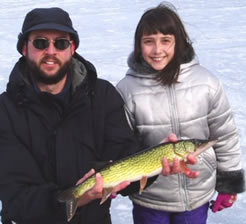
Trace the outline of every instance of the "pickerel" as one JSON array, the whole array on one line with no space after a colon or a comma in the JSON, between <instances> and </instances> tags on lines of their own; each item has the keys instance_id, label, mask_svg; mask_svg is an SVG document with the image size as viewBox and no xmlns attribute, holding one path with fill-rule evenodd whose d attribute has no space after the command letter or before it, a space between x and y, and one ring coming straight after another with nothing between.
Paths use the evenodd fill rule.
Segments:
<instances>
[{"instance_id":1,"label":"pickerel","mask_svg":"<svg viewBox=\"0 0 246 224\"><path fill-rule=\"evenodd\" d=\"M192 153L196 156L198 155L212 146L216 143L216 140L206 140L190 139L188 140L180 140L174 143L168 142L159 144L117 161L115 161L105 166L105 167L98 171L102 175L104 182L104 190L102 199L101 204L109 197L112 192L112 188L124 181L128 181L132 182L140 180L140 193L142 192L145 186L147 178L160 174L162 169L162 160L165 156L171 164L175 156L177 158L185 165L186 158L188 154ZM87 191L92 188L95 184L96 179L94 174L82 183L58 194L58 201L62 202L66 202L67 221L70 221L76 212L78 199Z\"/></svg>"}]
</instances>

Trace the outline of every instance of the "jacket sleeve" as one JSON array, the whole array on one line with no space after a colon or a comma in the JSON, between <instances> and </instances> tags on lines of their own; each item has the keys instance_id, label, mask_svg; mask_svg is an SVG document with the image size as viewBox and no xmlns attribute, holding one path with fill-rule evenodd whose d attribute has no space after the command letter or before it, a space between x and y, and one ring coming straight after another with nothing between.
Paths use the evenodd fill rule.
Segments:
<instances>
[{"instance_id":1,"label":"jacket sleeve","mask_svg":"<svg viewBox=\"0 0 246 224\"><path fill-rule=\"evenodd\" d=\"M129 80L126 78L122 79L117 85L117 89L123 99L125 103L124 107L128 122L135 135L136 139L137 138L140 145L140 148L144 148L145 147L143 143L142 145L142 141L138 130L136 127L135 110L136 110L135 106L136 106L132 96L132 91L133 90L129 89L129 83L131 83L131 80Z\"/></svg>"},{"instance_id":2,"label":"jacket sleeve","mask_svg":"<svg viewBox=\"0 0 246 224\"><path fill-rule=\"evenodd\" d=\"M124 109L125 104L115 87L110 84L108 84L105 90L105 99L103 107L105 110L104 119L99 120L99 116L95 117L95 125L105 119L104 133L102 152L100 158L105 161L112 160L117 160L135 153L141 149L138 141L134 133L130 127L127 118L126 113ZM132 183L128 187L119 193L125 196L130 195L134 193L139 192L139 181ZM147 187L157 178L153 177L148 180ZM95 106L100 105L100 103L96 101L97 99L95 98ZM98 136L97 140L101 139ZM101 90L103 88L97 88Z\"/></svg>"},{"instance_id":3,"label":"jacket sleeve","mask_svg":"<svg viewBox=\"0 0 246 224\"><path fill-rule=\"evenodd\" d=\"M242 168L241 159L240 145L238 132L235 123L230 105L223 89L222 85L219 81L217 86L213 91L212 88L210 94L212 97L208 119L210 134L211 139L217 139L218 141L214 147L216 155L217 163L217 170L216 191L223 193L242 193L245 189L245 183L244 172Z\"/></svg>"},{"instance_id":4,"label":"jacket sleeve","mask_svg":"<svg viewBox=\"0 0 246 224\"><path fill-rule=\"evenodd\" d=\"M94 105L95 110L100 110L105 112L97 114L94 118L95 128L97 137L98 149L101 149L101 159L105 161L109 160L117 160L132 154L140 150L138 142L135 136L128 123L126 115L124 109L124 102L114 86L108 83L103 91L99 85L97 89L105 92L99 92L95 95L104 95L104 102L98 102L99 97L96 96L95 99ZM104 121L104 124L99 126L103 127L103 130L98 130L97 124ZM99 136L101 133L105 133L103 137Z\"/></svg>"},{"instance_id":5,"label":"jacket sleeve","mask_svg":"<svg viewBox=\"0 0 246 224\"><path fill-rule=\"evenodd\" d=\"M51 183L45 181L34 159L23 142L20 141L12 128L12 120L4 104L0 104L0 173L0 199L2 202L2 220L13 220L18 223L35 223L35 219L39 221L39 224L43 219L43 223L50 223L46 220L65 220L65 208L60 205L55 198L58 187Z\"/></svg>"}]
</instances>

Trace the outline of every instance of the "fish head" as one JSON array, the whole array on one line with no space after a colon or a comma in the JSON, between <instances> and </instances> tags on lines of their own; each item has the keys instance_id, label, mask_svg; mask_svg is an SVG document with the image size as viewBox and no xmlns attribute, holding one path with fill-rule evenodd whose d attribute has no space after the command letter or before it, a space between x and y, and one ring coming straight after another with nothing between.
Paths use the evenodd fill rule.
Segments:
<instances>
[{"instance_id":1,"label":"fish head","mask_svg":"<svg viewBox=\"0 0 246 224\"><path fill-rule=\"evenodd\" d=\"M174 148L174 152L176 156L181 158L181 159L186 157L189 153L191 153L195 152L195 144L191 141L187 141L183 140L185 141L177 141L179 142L175 143Z\"/></svg>"},{"instance_id":2,"label":"fish head","mask_svg":"<svg viewBox=\"0 0 246 224\"><path fill-rule=\"evenodd\" d=\"M202 152L206 150L212 146L218 141L216 140L205 140L194 139L190 140L182 140L177 142L174 146L174 152L176 156L181 158L182 159L186 158L188 154L192 154L191 153L196 156L200 154Z\"/></svg>"}]
</instances>

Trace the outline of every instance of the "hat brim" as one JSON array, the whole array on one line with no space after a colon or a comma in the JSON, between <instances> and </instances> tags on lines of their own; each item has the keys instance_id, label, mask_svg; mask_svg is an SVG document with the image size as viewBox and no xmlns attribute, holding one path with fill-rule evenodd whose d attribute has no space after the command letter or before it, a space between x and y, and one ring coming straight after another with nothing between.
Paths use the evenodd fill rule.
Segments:
<instances>
[{"instance_id":1,"label":"hat brim","mask_svg":"<svg viewBox=\"0 0 246 224\"><path fill-rule=\"evenodd\" d=\"M31 29L26 30L25 33L28 33L32 31L39 30L55 30L71 33L75 35L77 35L77 32L70 28L66 26L60 25L62 24L52 23L42 23L44 24L39 24L30 28Z\"/></svg>"}]
</instances>

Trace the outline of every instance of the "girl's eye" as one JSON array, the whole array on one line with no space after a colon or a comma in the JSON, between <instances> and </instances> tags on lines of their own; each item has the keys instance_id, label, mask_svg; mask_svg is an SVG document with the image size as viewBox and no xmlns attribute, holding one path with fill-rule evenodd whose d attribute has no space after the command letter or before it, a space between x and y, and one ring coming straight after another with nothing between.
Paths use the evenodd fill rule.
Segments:
<instances>
[{"instance_id":1,"label":"girl's eye","mask_svg":"<svg viewBox=\"0 0 246 224\"><path fill-rule=\"evenodd\" d=\"M153 41L149 39L146 39L142 41L144 42L142 43L147 44L151 44Z\"/></svg>"},{"instance_id":2,"label":"girl's eye","mask_svg":"<svg viewBox=\"0 0 246 224\"><path fill-rule=\"evenodd\" d=\"M170 43L172 41L169 39L163 39L162 42L165 43Z\"/></svg>"}]
</instances>

